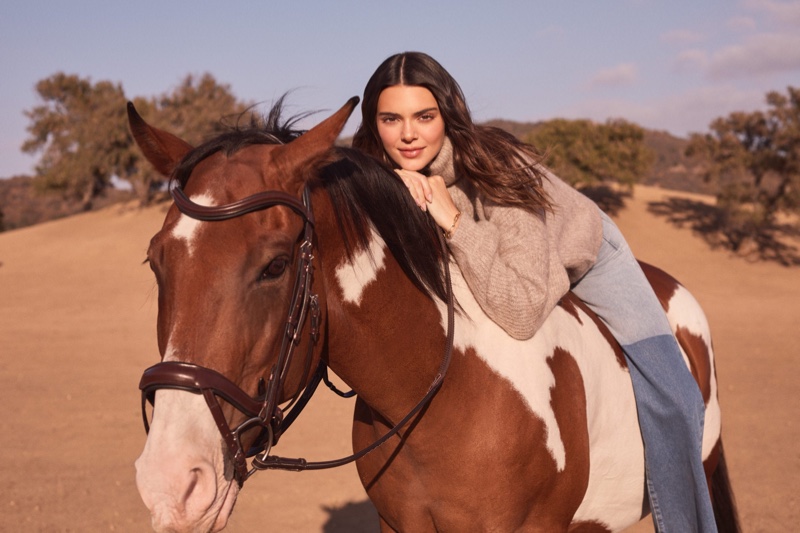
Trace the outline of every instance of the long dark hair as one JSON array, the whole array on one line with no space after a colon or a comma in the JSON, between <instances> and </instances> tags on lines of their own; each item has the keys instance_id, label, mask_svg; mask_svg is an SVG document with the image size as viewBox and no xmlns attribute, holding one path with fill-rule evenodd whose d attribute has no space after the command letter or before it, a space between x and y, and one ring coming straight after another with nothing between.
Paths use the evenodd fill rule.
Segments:
<instances>
[{"instance_id":1,"label":"long dark hair","mask_svg":"<svg viewBox=\"0 0 800 533\"><path fill-rule=\"evenodd\" d=\"M551 208L550 201L542 187L542 179L546 179L540 166L541 156L529 145L520 141L510 134L498 128L476 125L473 121L462 90L454 78L433 58L421 52L405 52L389 57L379 66L366 85L361 106L362 121L353 138L353 146L387 163L392 164L383 148L377 128L377 105L380 94L386 88L397 85L420 86L429 90L437 101L445 126L445 133L453 144L455 173L460 177L469 179L486 197L502 205L515 206L537 213Z\"/></svg>"}]
</instances>

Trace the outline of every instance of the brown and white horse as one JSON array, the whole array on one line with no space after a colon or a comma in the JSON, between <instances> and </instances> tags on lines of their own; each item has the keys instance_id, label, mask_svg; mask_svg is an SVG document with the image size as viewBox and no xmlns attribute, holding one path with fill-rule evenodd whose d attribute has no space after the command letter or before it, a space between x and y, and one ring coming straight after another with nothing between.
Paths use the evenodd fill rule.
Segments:
<instances>
[{"instance_id":1,"label":"brown and white horse","mask_svg":"<svg viewBox=\"0 0 800 533\"><path fill-rule=\"evenodd\" d=\"M648 512L642 446L630 377L621 351L601 322L571 295L564 298L534 338L523 342L509 337L482 312L453 262L450 266L456 301L452 358L444 381L433 384L448 345L447 289L437 231L389 170L353 151L332 146L357 102L356 98L303 136L279 125L279 108L272 110L269 130L228 132L197 148L146 124L129 104L130 125L139 146L158 171L176 180L175 201L147 254L159 288L158 343L163 362L145 372L141 386L154 405L146 447L136 463L138 487L157 531L217 531L224 528L248 471L243 452L254 446L262 463L283 425L278 405L291 399L310 380L311 370L322 360L358 394L353 426L353 447L360 450L380 438L417 406L421 410L381 446L356 461L360 478L379 514L382 531L617 531L639 520ZM703 456L721 532L737 529L720 439L720 412L709 328L701 308L687 290L666 274L648 267L647 272L664 306L706 402ZM309 205L300 201L307 189Z\"/></svg>"}]
</instances>

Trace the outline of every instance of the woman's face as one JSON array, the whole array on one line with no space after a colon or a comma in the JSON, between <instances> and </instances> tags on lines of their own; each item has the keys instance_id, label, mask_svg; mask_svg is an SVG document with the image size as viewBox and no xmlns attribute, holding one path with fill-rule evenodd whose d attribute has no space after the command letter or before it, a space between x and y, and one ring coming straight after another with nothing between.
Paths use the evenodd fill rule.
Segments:
<instances>
[{"instance_id":1,"label":"woman's face","mask_svg":"<svg viewBox=\"0 0 800 533\"><path fill-rule=\"evenodd\" d=\"M401 169L419 171L426 167L438 154L444 142L445 134L445 126L437 103L432 93L426 87L397 85L384 89L379 96L376 116L378 133L385 151Z\"/></svg>"}]
</instances>

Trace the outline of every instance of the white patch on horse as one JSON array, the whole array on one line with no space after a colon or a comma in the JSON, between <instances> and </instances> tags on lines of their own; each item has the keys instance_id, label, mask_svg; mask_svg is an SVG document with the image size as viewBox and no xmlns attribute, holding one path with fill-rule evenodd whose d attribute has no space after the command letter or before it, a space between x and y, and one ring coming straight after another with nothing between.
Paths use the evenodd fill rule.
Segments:
<instances>
[{"instance_id":1,"label":"white patch on horse","mask_svg":"<svg viewBox=\"0 0 800 533\"><path fill-rule=\"evenodd\" d=\"M186 241L190 257L194 251L193 243L200 226L204 222L190 217L182 213L172 231L172 235L177 239ZM214 205L214 198L205 192L204 194L194 195L190 198L194 203L204 206L210 206Z\"/></svg>"},{"instance_id":2,"label":"white patch on horse","mask_svg":"<svg viewBox=\"0 0 800 533\"><path fill-rule=\"evenodd\" d=\"M577 355L575 359L583 378L587 401L587 413L590 447L590 466L589 483L582 503L573 520L602 521L614 532L638 520L642 510L645 482L644 450L637 415L632 383L628 371L619 365L612 347L585 313L580 311L581 321L586 324L581 333L567 334L567 338L576 341L569 351Z\"/></svg>"},{"instance_id":3,"label":"white patch on horse","mask_svg":"<svg viewBox=\"0 0 800 533\"><path fill-rule=\"evenodd\" d=\"M376 280L378 272L385 266L385 244L381 237L373 230L368 250L360 250L354 254L352 262L345 262L336 268L336 276L343 293L344 301L359 305L364 291L368 285Z\"/></svg>"},{"instance_id":4,"label":"white patch on horse","mask_svg":"<svg viewBox=\"0 0 800 533\"><path fill-rule=\"evenodd\" d=\"M711 340L710 328L706 317L694 296L684 286L680 285L668 303L668 316L672 325L673 333L676 333L679 327L701 338L704 342L709 353L711 373L710 380L710 397L706 409L702 448L702 456L705 461L709 456L721 434L721 410L719 406L717 384L714 362L714 353ZM687 367L689 363L686 353L681 348Z\"/></svg>"},{"instance_id":5,"label":"white patch on horse","mask_svg":"<svg viewBox=\"0 0 800 533\"><path fill-rule=\"evenodd\" d=\"M551 453L559 471L565 468L565 451L555 414L550 404L551 400L550 390L555 384L555 378L547 362L556 347L549 343L549 336L541 333L530 340L522 341L512 338L483 312L468 287L456 264L451 261L451 275L454 294L465 314L456 316L454 347L463 351L470 347L498 374L508 380L513 388L517 390L530 410L543 421L547 431L546 446ZM442 315L442 327L446 330L447 311L443 303L439 301L439 308Z\"/></svg>"},{"instance_id":6,"label":"white patch on horse","mask_svg":"<svg viewBox=\"0 0 800 533\"><path fill-rule=\"evenodd\" d=\"M177 352L171 342L168 342L163 359L161 360L164 362L174 361L178 361Z\"/></svg>"},{"instance_id":7,"label":"white patch on horse","mask_svg":"<svg viewBox=\"0 0 800 533\"><path fill-rule=\"evenodd\" d=\"M695 335L702 337L706 344L710 346L710 332L707 320L704 314L694 312L694 310L699 308L699 304L691 293L684 287L679 285L672 297L668 302L668 309L667 314L671 319L673 334L676 334L678 326L683 327ZM688 357L684 354L686 364L689 365ZM678 319L680 323L676 323Z\"/></svg>"},{"instance_id":8,"label":"white patch on horse","mask_svg":"<svg viewBox=\"0 0 800 533\"><path fill-rule=\"evenodd\" d=\"M225 477L225 458L221 436L203 396L180 390L162 389L156 392L153 418L143 452L136 462L137 484L143 500L151 512L153 527L160 530L210 530L223 506L232 504L238 492L238 485Z\"/></svg>"}]
</instances>

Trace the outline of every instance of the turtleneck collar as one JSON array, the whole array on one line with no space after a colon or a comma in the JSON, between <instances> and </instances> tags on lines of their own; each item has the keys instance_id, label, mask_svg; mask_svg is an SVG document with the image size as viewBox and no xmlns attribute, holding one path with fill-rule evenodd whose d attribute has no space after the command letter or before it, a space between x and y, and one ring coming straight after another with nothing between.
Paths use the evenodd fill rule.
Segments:
<instances>
[{"instance_id":1,"label":"turtleneck collar","mask_svg":"<svg viewBox=\"0 0 800 533\"><path fill-rule=\"evenodd\" d=\"M457 181L457 177L455 174L453 159L453 147L449 138L445 137L444 142L440 151L429 166L429 175L441 175L448 187Z\"/></svg>"}]
</instances>

